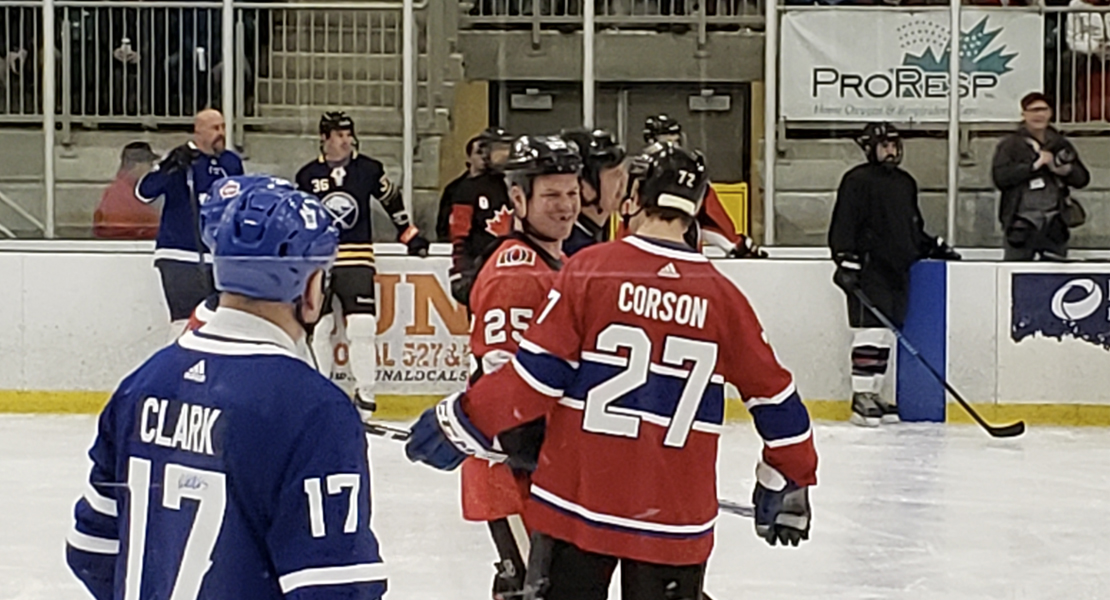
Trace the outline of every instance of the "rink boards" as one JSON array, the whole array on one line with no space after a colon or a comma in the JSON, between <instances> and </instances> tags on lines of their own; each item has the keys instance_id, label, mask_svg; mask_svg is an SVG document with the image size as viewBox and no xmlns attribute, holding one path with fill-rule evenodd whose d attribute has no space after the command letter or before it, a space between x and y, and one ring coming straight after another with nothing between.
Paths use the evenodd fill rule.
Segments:
<instances>
[{"instance_id":1,"label":"rink boards","mask_svg":"<svg viewBox=\"0 0 1110 600\"><path fill-rule=\"evenodd\" d=\"M1034 423L1110 425L1110 265L1097 263L1041 266L970 262L945 264L928 262L916 267L907 336L968 400L982 407L989 418L1023 418ZM119 380L168 340L167 312L149 250L145 244L29 243L0 249L0 412L96 412ZM382 418L409 418L438 397L463 387L468 366L466 313L449 300L446 273L450 260L442 255L423 259L387 255L392 245L384 245L379 256L379 387ZM831 284L832 262L815 260L717 261L716 265L742 289L754 305L781 360L794 372L798 386L816 418L842 419L848 416L850 331L847 327L843 294ZM898 354L898 397L905 416L919 420L966 420L959 407L946 405L943 391L905 351ZM733 402L729 415L742 418L743 409Z\"/></svg>"}]
</instances>

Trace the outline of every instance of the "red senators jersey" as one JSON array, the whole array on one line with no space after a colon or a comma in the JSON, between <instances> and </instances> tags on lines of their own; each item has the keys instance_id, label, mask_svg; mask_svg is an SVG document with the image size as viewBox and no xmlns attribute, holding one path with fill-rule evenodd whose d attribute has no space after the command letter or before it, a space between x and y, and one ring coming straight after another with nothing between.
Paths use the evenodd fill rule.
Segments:
<instances>
[{"instance_id":1,"label":"red senators jersey","mask_svg":"<svg viewBox=\"0 0 1110 600\"><path fill-rule=\"evenodd\" d=\"M462 407L479 430L490 436L546 414L547 430L525 513L527 527L570 542L584 550L660 564L689 565L705 562L711 551L717 511L716 472L717 439L724 420L724 383L737 386L764 442L763 459L799 485L814 485L817 459L807 412L796 391L791 374L778 362L746 297L702 255L684 246L634 236L582 250L558 275L509 366L479 380L462 399Z\"/></svg>"},{"instance_id":2,"label":"red senators jersey","mask_svg":"<svg viewBox=\"0 0 1110 600\"><path fill-rule=\"evenodd\" d=\"M521 233L513 233L489 256L476 279L471 292L471 309L475 319L470 340L477 374L493 373L511 360L536 310L544 301L561 262L531 244ZM476 521L491 521L522 513L528 493L528 478L516 476L509 467L470 457L462 465L462 503L464 519Z\"/></svg>"}]
</instances>

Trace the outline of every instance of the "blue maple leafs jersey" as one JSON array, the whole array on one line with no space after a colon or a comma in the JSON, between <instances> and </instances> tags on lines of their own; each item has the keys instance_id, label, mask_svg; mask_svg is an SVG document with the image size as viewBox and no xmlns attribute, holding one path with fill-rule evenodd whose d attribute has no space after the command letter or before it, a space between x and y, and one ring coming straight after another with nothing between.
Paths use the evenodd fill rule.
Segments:
<instances>
[{"instance_id":1,"label":"blue maple leafs jersey","mask_svg":"<svg viewBox=\"0 0 1110 600\"><path fill-rule=\"evenodd\" d=\"M370 528L370 482L366 439L357 412L343 392L300 358L296 344L278 326L244 312L220 308L209 323L154 355L121 383L100 416L96 441L89 453L93 463L87 490L75 507L75 525L67 540L67 562L98 600L230 598L273 599L380 598L387 583L377 540Z\"/></svg>"}]
</instances>

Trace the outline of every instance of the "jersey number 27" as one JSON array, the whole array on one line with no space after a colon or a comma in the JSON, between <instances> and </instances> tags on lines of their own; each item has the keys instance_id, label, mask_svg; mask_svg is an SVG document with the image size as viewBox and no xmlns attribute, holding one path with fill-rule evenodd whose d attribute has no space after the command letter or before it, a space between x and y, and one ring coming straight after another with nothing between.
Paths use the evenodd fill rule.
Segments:
<instances>
[{"instance_id":1,"label":"jersey number 27","mask_svg":"<svg viewBox=\"0 0 1110 600\"><path fill-rule=\"evenodd\" d=\"M668 427L662 444L669 447L680 448L685 446L702 399L713 377L719 348L716 343L668 335L663 348L662 365L652 364L652 341L643 328L613 323L598 334L596 348L603 352L582 352L582 359L617 366L624 367L624 371L596 386L588 392L584 408L583 427L586 431L632 438L638 438L641 419ZM672 417L668 418L646 413L634 414L611 405L648 382L649 372L686 379ZM628 349L627 358L616 353L622 348ZM683 368L687 360L693 364L689 372Z\"/></svg>"}]
</instances>

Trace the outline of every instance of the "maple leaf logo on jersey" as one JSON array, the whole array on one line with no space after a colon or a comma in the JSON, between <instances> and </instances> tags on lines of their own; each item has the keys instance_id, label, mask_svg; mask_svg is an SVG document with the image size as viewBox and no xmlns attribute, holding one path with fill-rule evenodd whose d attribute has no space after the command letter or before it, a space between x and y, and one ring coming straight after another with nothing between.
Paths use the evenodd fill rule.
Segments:
<instances>
[{"instance_id":1,"label":"maple leaf logo on jersey","mask_svg":"<svg viewBox=\"0 0 1110 600\"><path fill-rule=\"evenodd\" d=\"M512 210L507 206L503 206L497 211L496 211L490 219L486 219L486 231L491 235L499 237L510 234L512 227Z\"/></svg>"}]
</instances>

